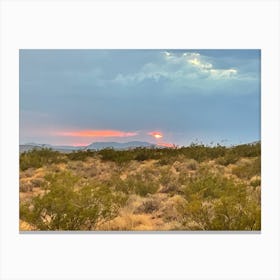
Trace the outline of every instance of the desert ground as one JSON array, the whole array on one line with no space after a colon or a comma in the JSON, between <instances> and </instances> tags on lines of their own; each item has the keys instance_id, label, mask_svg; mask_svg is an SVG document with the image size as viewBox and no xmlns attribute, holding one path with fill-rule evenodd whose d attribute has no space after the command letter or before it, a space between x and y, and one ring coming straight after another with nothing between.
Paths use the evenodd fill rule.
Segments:
<instances>
[{"instance_id":1,"label":"desert ground","mask_svg":"<svg viewBox=\"0 0 280 280\"><path fill-rule=\"evenodd\" d=\"M187 147L159 149L138 148L122 151L107 149L96 151L78 151L70 153L63 153L47 149L38 149L24 152L20 154L20 176L19 181L20 213L19 230L24 231L90 230L95 231L147 231L240 230L253 231L261 229L261 143L255 143L230 147L218 145L211 147L200 144L194 144Z\"/></svg>"}]
</instances>

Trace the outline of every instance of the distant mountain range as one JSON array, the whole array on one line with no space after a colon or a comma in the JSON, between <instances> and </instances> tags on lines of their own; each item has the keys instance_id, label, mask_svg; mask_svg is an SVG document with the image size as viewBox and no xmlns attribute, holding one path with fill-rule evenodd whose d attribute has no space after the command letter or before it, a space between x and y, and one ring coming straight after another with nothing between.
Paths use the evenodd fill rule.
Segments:
<instances>
[{"instance_id":1,"label":"distant mountain range","mask_svg":"<svg viewBox=\"0 0 280 280\"><path fill-rule=\"evenodd\" d=\"M99 150L107 148L112 148L116 150L125 150L134 148L139 147L148 147L152 148L157 147L162 147L148 142L135 141L131 141L131 142L124 143L112 142L94 142L87 146L55 146L47 144L43 144L31 143L24 144L19 146L20 152L30 151L28 150L37 149L50 148L53 150L63 152L69 152L81 150Z\"/></svg>"}]
</instances>

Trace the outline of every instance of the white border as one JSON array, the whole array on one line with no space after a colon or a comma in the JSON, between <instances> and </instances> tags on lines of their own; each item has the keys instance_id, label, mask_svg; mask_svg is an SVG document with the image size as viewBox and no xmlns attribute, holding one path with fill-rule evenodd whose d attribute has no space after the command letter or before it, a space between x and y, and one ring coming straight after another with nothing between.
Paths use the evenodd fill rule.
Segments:
<instances>
[{"instance_id":1,"label":"white border","mask_svg":"<svg viewBox=\"0 0 280 280\"><path fill-rule=\"evenodd\" d=\"M280 279L279 269L279 186L279 73L279 2L266 0L260 1L111 1L19 1L1 1L1 154L1 191L0 195L1 223L1 256L0 279L199 279ZM84 235L66 234L19 234L18 227L18 49L25 48L175 48L249 48L262 49L262 230L261 234L208 234L204 235L144 234L88 234Z\"/></svg>"}]
</instances>

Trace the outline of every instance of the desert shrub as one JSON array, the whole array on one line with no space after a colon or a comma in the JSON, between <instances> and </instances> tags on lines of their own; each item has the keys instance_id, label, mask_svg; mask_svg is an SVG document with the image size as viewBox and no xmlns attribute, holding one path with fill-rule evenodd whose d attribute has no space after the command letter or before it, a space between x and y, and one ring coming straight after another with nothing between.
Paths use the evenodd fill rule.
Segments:
<instances>
[{"instance_id":1,"label":"desert shrub","mask_svg":"<svg viewBox=\"0 0 280 280\"><path fill-rule=\"evenodd\" d=\"M81 173L84 169L84 165L83 161L79 160L74 160L76 161L69 161L67 164L67 169L74 172L75 173Z\"/></svg>"},{"instance_id":2,"label":"desert shrub","mask_svg":"<svg viewBox=\"0 0 280 280\"><path fill-rule=\"evenodd\" d=\"M156 193L159 187L156 183L152 182L148 182L138 181L138 180L133 182L134 190L135 193L141 196L145 196L149 194L153 194Z\"/></svg>"},{"instance_id":3,"label":"desert shrub","mask_svg":"<svg viewBox=\"0 0 280 280\"><path fill-rule=\"evenodd\" d=\"M246 184L237 183L232 179L225 178L220 175L215 175L203 172L194 178L191 178L184 190L184 197L187 203L179 205L178 210L181 216L182 226L187 229L204 230L260 230L260 201L248 195Z\"/></svg>"},{"instance_id":4,"label":"desert shrub","mask_svg":"<svg viewBox=\"0 0 280 280\"><path fill-rule=\"evenodd\" d=\"M29 192L33 190L33 185L30 180L21 180L20 183L20 192Z\"/></svg>"},{"instance_id":5,"label":"desert shrub","mask_svg":"<svg viewBox=\"0 0 280 280\"><path fill-rule=\"evenodd\" d=\"M213 218L211 222L210 229L217 230L261 230L261 206L257 201L253 200L247 198L242 201L238 201L238 198L234 197L223 197L219 200L214 203L214 211Z\"/></svg>"},{"instance_id":6,"label":"desert shrub","mask_svg":"<svg viewBox=\"0 0 280 280\"><path fill-rule=\"evenodd\" d=\"M26 178L34 176L34 169L32 168L28 168L30 169L27 169L23 171L20 172L20 178Z\"/></svg>"},{"instance_id":7,"label":"desert shrub","mask_svg":"<svg viewBox=\"0 0 280 280\"><path fill-rule=\"evenodd\" d=\"M163 185L160 191L162 193L166 193L172 195L176 193L178 193L178 190L179 192L180 187L177 182L171 181Z\"/></svg>"},{"instance_id":8,"label":"desert shrub","mask_svg":"<svg viewBox=\"0 0 280 280\"><path fill-rule=\"evenodd\" d=\"M30 181L32 185L32 186L37 188L39 187L43 187L45 183L45 182L44 178L34 178L30 180Z\"/></svg>"},{"instance_id":9,"label":"desert shrub","mask_svg":"<svg viewBox=\"0 0 280 280\"><path fill-rule=\"evenodd\" d=\"M218 162L223 165L227 165L231 163L235 163L238 158L243 157L253 157L260 156L261 150L261 144L259 143L234 146L229 148L219 145L212 147L201 144L196 144L194 143L186 147L176 148L137 148L126 150L116 150L109 148L98 151L87 150L85 151L77 151L66 154L64 154L47 149L34 150L22 153L20 157L20 167L22 171L32 167L38 168L47 163L56 163L68 160L79 160L83 161L90 157L101 157L103 161L113 161L119 164L130 162L132 160L143 161L153 159L158 160L158 165L165 165L170 164L176 160L179 155L189 159L193 159L199 162L211 159L218 159Z\"/></svg>"},{"instance_id":10,"label":"desert shrub","mask_svg":"<svg viewBox=\"0 0 280 280\"><path fill-rule=\"evenodd\" d=\"M193 171L198 169L198 165L199 166L196 160L192 159L190 160L186 163L186 165L188 169Z\"/></svg>"},{"instance_id":11,"label":"desert shrub","mask_svg":"<svg viewBox=\"0 0 280 280\"><path fill-rule=\"evenodd\" d=\"M238 177L242 179L249 179L253 177L253 176L260 175L261 173L261 161L260 157L257 157L257 158L247 162L247 161L237 166L232 169L232 173Z\"/></svg>"},{"instance_id":12,"label":"desert shrub","mask_svg":"<svg viewBox=\"0 0 280 280\"><path fill-rule=\"evenodd\" d=\"M34 149L30 151L26 152L23 152L20 156L20 169L23 171L29 168L39 168L46 164L65 162L65 158L64 155L56 151L50 150L52 149Z\"/></svg>"},{"instance_id":13,"label":"desert shrub","mask_svg":"<svg viewBox=\"0 0 280 280\"><path fill-rule=\"evenodd\" d=\"M212 147L211 147L201 144L192 143L192 144L187 147L181 147L180 152L188 158L193 159L199 162L210 159L214 159L216 158L224 155L226 148L226 147L219 145Z\"/></svg>"},{"instance_id":14,"label":"desert shrub","mask_svg":"<svg viewBox=\"0 0 280 280\"><path fill-rule=\"evenodd\" d=\"M59 173L61 170L60 166L59 166L55 164L49 167L48 168L48 169L50 172Z\"/></svg>"},{"instance_id":15,"label":"desert shrub","mask_svg":"<svg viewBox=\"0 0 280 280\"><path fill-rule=\"evenodd\" d=\"M130 182L133 180L129 179L123 180L118 176L114 175L108 180L106 180L102 183L106 184L106 186L118 192L121 192L126 195L130 195L130 194L134 193L134 185Z\"/></svg>"},{"instance_id":16,"label":"desert shrub","mask_svg":"<svg viewBox=\"0 0 280 280\"><path fill-rule=\"evenodd\" d=\"M160 190L161 193L167 193L171 195L176 193L180 191L180 186L181 186L176 175L173 173L169 171L163 170L161 173L161 175L159 181L162 186Z\"/></svg>"},{"instance_id":17,"label":"desert shrub","mask_svg":"<svg viewBox=\"0 0 280 280\"><path fill-rule=\"evenodd\" d=\"M238 155L240 157L257 157L261 155L261 143L260 142L249 144L244 144L235 146L228 150L234 154Z\"/></svg>"},{"instance_id":18,"label":"desert shrub","mask_svg":"<svg viewBox=\"0 0 280 280\"><path fill-rule=\"evenodd\" d=\"M159 216L163 219L164 222L171 222L176 221L180 219L180 214L178 211L179 208L186 203L185 199L180 195L175 195L171 197L168 197L161 205L160 209L159 213L160 212ZM183 228L179 228L177 229L181 229Z\"/></svg>"},{"instance_id":19,"label":"desert shrub","mask_svg":"<svg viewBox=\"0 0 280 280\"><path fill-rule=\"evenodd\" d=\"M67 169L73 172L73 173L85 178L90 178L94 177L99 174L99 171L96 164L91 164L78 160L76 161L69 161L67 165Z\"/></svg>"},{"instance_id":20,"label":"desert shrub","mask_svg":"<svg viewBox=\"0 0 280 280\"><path fill-rule=\"evenodd\" d=\"M44 179L42 178L30 178L28 179L21 179L20 182L20 192L29 192L33 191L33 188L43 187L44 185Z\"/></svg>"},{"instance_id":21,"label":"desert shrub","mask_svg":"<svg viewBox=\"0 0 280 280\"><path fill-rule=\"evenodd\" d=\"M92 157L96 156L96 152L91 150L77 150L79 151L74 151L70 153L66 154L66 155L69 160L79 161L83 161L90 157Z\"/></svg>"},{"instance_id":22,"label":"desert shrub","mask_svg":"<svg viewBox=\"0 0 280 280\"><path fill-rule=\"evenodd\" d=\"M198 169L199 165L197 161L193 159L186 159L182 162L177 161L175 162L174 162L173 166L177 172L185 172L194 171Z\"/></svg>"},{"instance_id":23,"label":"desert shrub","mask_svg":"<svg viewBox=\"0 0 280 280\"><path fill-rule=\"evenodd\" d=\"M197 176L186 178L185 187L183 190L185 196L187 200L192 198L193 194L194 195L198 196L204 199L214 199L219 198L223 195L225 195L236 192L237 193L241 192L245 192L245 187L238 187L233 180L225 178L225 177L202 170Z\"/></svg>"},{"instance_id":24,"label":"desert shrub","mask_svg":"<svg viewBox=\"0 0 280 280\"><path fill-rule=\"evenodd\" d=\"M211 202L204 202L198 199L192 201L187 203L183 209L184 217L182 225L186 227L184 228L191 230L260 230L261 226L261 212L260 205L254 201L246 200L246 205L239 202L231 197L222 197L221 199Z\"/></svg>"},{"instance_id":25,"label":"desert shrub","mask_svg":"<svg viewBox=\"0 0 280 280\"><path fill-rule=\"evenodd\" d=\"M148 194L152 194L156 193L159 188L159 183L155 180L151 179L153 178L153 173L148 173L144 170L143 172L136 174L127 176L124 180L120 179L119 175L115 174L116 175L111 176L109 180L106 180L106 185L116 190L116 191L120 191L127 195L136 194L137 194L143 197L147 196Z\"/></svg>"},{"instance_id":26,"label":"desert shrub","mask_svg":"<svg viewBox=\"0 0 280 280\"><path fill-rule=\"evenodd\" d=\"M261 179L257 178L258 179L254 179L250 181L250 185L254 187L262 186L261 185Z\"/></svg>"},{"instance_id":27,"label":"desert shrub","mask_svg":"<svg viewBox=\"0 0 280 280\"><path fill-rule=\"evenodd\" d=\"M101 154L101 159L104 161L111 161L115 162L119 164L123 164L128 162L134 159L134 155L133 154L130 150L122 151L115 150L111 148L107 148L102 150L101 149L98 153L100 156Z\"/></svg>"},{"instance_id":28,"label":"desert shrub","mask_svg":"<svg viewBox=\"0 0 280 280\"><path fill-rule=\"evenodd\" d=\"M216 159L217 163L225 166L236 163L240 158L245 157L259 157L261 154L261 143L257 142L259 143L247 144L239 145L227 148L222 156Z\"/></svg>"},{"instance_id":29,"label":"desert shrub","mask_svg":"<svg viewBox=\"0 0 280 280\"><path fill-rule=\"evenodd\" d=\"M135 150L137 151L135 156L134 159L138 161L143 161L147 160L151 158L149 152L149 150L145 149L140 149L142 150L137 150L139 151Z\"/></svg>"},{"instance_id":30,"label":"desert shrub","mask_svg":"<svg viewBox=\"0 0 280 280\"><path fill-rule=\"evenodd\" d=\"M170 164L170 161L168 159L164 158L159 160L158 160L157 164L159 165L163 165L161 166L166 165Z\"/></svg>"},{"instance_id":31,"label":"desert shrub","mask_svg":"<svg viewBox=\"0 0 280 280\"><path fill-rule=\"evenodd\" d=\"M42 196L36 196L31 201L20 204L20 218L40 230L89 230L93 229L102 222L110 220L117 216L119 208L124 204L125 199L122 195L112 192L108 187L90 182L79 187L79 178L69 173L61 173L47 176L46 179L48 181L47 192Z\"/></svg>"},{"instance_id":32,"label":"desert shrub","mask_svg":"<svg viewBox=\"0 0 280 280\"><path fill-rule=\"evenodd\" d=\"M134 212L136 214L142 213L146 213L148 214L153 213L153 212L158 210L160 206L160 201L154 198L148 198L147 200L143 201L143 203L138 207L137 208Z\"/></svg>"},{"instance_id":33,"label":"desert shrub","mask_svg":"<svg viewBox=\"0 0 280 280\"><path fill-rule=\"evenodd\" d=\"M153 159L159 159L162 155L162 151L161 153L160 149L142 148L138 147L140 148L135 148L127 150L115 150L111 148L108 148L98 151L98 153L101 157L103 161L112 161L117 163L120 164L126 163L132 161L130 160L143 161Z\"/></svg>"},{"instance_id":34,"label":"desert shrub","mask_svg":"<svg viewBox=\"0 0 280 280\"><path fill-rule=\"evenodd\" d=\"M138 174L138 175L129 176L127 179L120 184L119 188L127 194L134 193L144 197L148 195L148 194L152 194L156 193L159 187L158 183L151 181L147 180L140 175L142 174Z\"/></svg>"},{"instance_id":35,"label":"desert shrub","mask_svg":"<svg viewBox=\"0 0 280 280\"><path fill-rule=\"evenodd\" d=\"M216 160L216 164L217 163L221 165L226 166L230 164L234 164L235 163L239 160L240 156L232 153L226 153L225 156L217 158Z\"/></svg>"},{"instance_id":36,"label":"desert shrub","mask_svg":"<svg viewBox=\"0 0 280 280\"><path fill-rule=\"evenodd\" d=\"M91 178L94 177L99 174L98 170L95 166L92 166L84 168L83 172L80 175L87 178Z\"/></svg>"},{"instance_id":37,"label":"desert shrub","mask_svg":"<svg viewBox=\"0 0 280 280\"><path fill-rule=\"evenodd\" d=\"M177 157L172 155L171 156L167 155L165 155L161 157L162 158L158 160L157 163L160 166L170 165L174 163L175 161L176 163Z\"/></svg>"}]
</instances>

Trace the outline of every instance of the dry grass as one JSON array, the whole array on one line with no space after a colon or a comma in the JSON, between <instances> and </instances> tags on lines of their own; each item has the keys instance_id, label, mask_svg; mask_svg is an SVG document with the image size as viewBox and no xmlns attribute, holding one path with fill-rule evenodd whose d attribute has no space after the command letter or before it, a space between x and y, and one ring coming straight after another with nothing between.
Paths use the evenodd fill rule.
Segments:
<instances>
[{"instance_id":1,"label":"dry grass","mask_svg":"<svg viewBox=\"0 0 280 280\"><path fill-rule=\"evenodd\" d=\"M132 160L128 163L124 164L108 161L103 161L98 157L90 157L84 160L70 160L66 162L55 163L38 168L30 168L20 172L20 202L24 203L39 195L43 196L46 191L42 188L46 182L45 176L50 173L70 172L75 176L79 176L79 184L86 184L88 181L103 184L108 184L113 191L119 192L123 192L127 199L125 203L121 208L117 217L109 221L102 222L98 225L97 230L134 231L159 231L185 229L195 229L201 226L198 221L190 221L182 227L182 215L179 209L183 209L187 203L184 191L192 178L195 178L205 171L211 171L211 174L232 180L237 184L241 183L247 185L247 195L249 201L260 201L261 193L261 176L253 169L256 159L254 158L241 158L234 163L224 164L219 164L219 160L207 160L200 162L180 155L173 160L162 161L153 159L141 161ZM142 193L130 187L128 183L136 180L142 183L137 187L149 186L156 186L149 193L149 188ZM36 228L23 220L20 220L20 230L33 230ZM211 209L213 201L207 200L202 202L203 207Z\"/></svg>"},{"instance_id":2,"label":"dry grass","mask_svg":"<svg viewBox=\"0 0 280 280\"><path fill-rule=\"evenodd\" d=\"M20 220L19 223L19 230L22 231L31 231L36 230L36 228L25 221Z\"/></svg>"}]
</instances>

